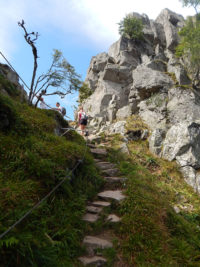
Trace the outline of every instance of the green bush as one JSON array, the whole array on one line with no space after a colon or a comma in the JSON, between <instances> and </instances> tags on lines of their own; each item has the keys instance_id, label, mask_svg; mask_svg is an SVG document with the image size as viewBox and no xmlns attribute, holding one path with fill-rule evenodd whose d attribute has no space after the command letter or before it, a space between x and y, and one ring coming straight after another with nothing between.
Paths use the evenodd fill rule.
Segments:
<instances>
[{"instance_id":1,"label":"green bush","mask_svg":"<svg viewBox=\"0 0 200 267\"><path fill-rule=\"evenodd\" d=\"M86 99L92 94L92 91L86 83L83 83L79 90L79 102L81 103Z\"/></svg>"},{"instance_id":2,"label":"green bush","mask_svg":"<svg viewBox=\"0 0 200 267\"><path fill-rule=\"evenodd\" d=\"M119 33L120 35L128 38L133 39L139 40L143 38L143 24L141 19L136 18L131 15L127 15L123 20L118 23L119 27Z\"/></svg>"}]
</instances>

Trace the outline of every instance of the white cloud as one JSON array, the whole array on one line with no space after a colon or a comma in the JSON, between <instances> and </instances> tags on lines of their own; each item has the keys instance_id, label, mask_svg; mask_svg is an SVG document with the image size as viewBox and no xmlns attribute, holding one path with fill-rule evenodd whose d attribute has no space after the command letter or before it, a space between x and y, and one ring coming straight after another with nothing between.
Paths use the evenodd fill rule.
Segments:
<instances>
[{"instance_id":1,"label":"white cloud","mask_svg":"<svg viewBox=\"0 0 200 267\"><path fill-rule=\"evenodd\" d=\"M6 54L7 55L11 56L11 55L15 50L17 46L16 45L15 41L17 25L18 18L22 16L24 10L23 3L20 3L8 0L7 1L1 0L0 1L1 10L0 23L1 27L0 28L0 50Z\"/></svg>"}]
</instances>

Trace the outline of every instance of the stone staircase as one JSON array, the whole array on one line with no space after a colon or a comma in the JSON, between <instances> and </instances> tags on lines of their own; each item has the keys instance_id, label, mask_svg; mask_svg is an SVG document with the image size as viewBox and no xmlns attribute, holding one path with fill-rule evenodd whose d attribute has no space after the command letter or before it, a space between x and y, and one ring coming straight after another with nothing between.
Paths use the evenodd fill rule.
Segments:
<instances>
[{"instance_id":1,"label":"stone staircase","mask_svg":"<svg viewBox=\"0 0 200 267\"><path fill-rule=\"evenodd\" d=\"M81 218L90 225L96 223L100 219L104 209L110 207L111 211L109 215L105 216L104 221L101 228L100 234L96 235L91 234L84 237L83 241L83 245L86 250L86 255L79 257L80 263L84 266L96 266L98 267L107 265L107 259L103 257L100 251L104 249L112 248L113 246L112 239L113 237L111 233L104 228L107 223L111 224L111 232L112 230L112 224L120 223L121 219L120 217L113 213L111 208L113 203L117 203L119 205L120 203L125 197L122 190L122 184L126 182L126 178L118 176L120 171L117 169L115 164L106 161L107 152L106 149L102 149L98 148L93 145L90 145L90 149L95 159L96 165L100 170L105 181L104 191L98 193L95 200L89 204L86 208L87 213Z\"/></svg>"}]
</instances>

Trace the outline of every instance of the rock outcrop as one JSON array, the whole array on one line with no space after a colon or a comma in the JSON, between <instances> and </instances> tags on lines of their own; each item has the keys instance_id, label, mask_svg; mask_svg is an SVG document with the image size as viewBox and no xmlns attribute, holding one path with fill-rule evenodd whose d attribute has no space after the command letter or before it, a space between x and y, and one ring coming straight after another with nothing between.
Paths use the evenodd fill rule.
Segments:
<instances>
[{"instance_id":1,"label":"rock outcrop","mask_svg":"<svg viewBox=\"0 0 200 267\"><path fill-rule=\"evenodd\" d=\"M20 95L22 99L27 99L27 94L23 87L19 82L19 78L17 74L12 70L11 69L8 65L0 63L0 76L1 76L7 80L11 82L10 83L9 85L7 81L3 87L1 84L0 88L0 92L6 95ZM14 88L11 87L15 86L14 87Z\"/></svg>"},{"instance_id":2,"label":"rock outcrop","mask_svg":"<svg viewBox=\"0 0 200 267\"><path fill-rule=\"evenodd\" d=\"M109 131L111 133L119 133L126 135L125 125L127 118L133 114L138 114L141 118L148 126L151 133L149 139L149 147L151 151L159 156L171 161L176 160L180 166L180 168L187 183L191 185L196 191L200 193L200 100L200 93L196 90L192 90L191 85L191 78L187 72L182 60L179 60L174 53L179 40L178 30L184 25L184 18L168 9L164 9L155 21L151 20L145 15L140 15L133 12L133 16L142 19L144 27L143 30L144 36L143 40L132 40L122 37L110 47L108 53L102 53L92 58L87 74L86 81L94 93L83 103L85 111L93 118L90 122L90 126L95 128L95 132Z\"/></svg>"}]
</instances>

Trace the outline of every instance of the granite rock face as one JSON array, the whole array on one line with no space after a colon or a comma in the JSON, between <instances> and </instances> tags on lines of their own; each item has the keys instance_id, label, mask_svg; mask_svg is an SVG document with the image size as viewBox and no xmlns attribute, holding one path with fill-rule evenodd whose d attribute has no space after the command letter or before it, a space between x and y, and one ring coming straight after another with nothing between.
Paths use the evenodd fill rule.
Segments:
<instances>
[{"instance_id":1,"label":"granite rock face","mask_svg":"<svg viewBox=\"0 0 200 267\"><path fill-rule=\"evenodd\" d=\"M5 64L1 64L0 62L0 75L1 75L9 81L15 86L15 93L22 96L23 99L27 99L27 94L23 87L19 82L19 78L17 74L7 65ZM11 92L6 90L2 87L0 87L0 92L7 95L11 94Z\"/></svg>"},{"instance_id":2,"label":"granite rock face","mask_svg":"<svg viewBox=\"0 0 200 267\"><path fill-rule=\"evenodd\" d=\"M122 37L109 48L108 53L102 53L92 58L87 74L86 81L93 91L92 95L84 101L83 106L87 114L92 117L90 125L97 132L120 133L126 137L126 119L135 114L139 115L142 120L148 125L149 131L149 147L151 151L159 156L171 161L174 160L179 164L185 180L189 184L198 192L200 191L200 95L199 90L191 90L191 79L183 60L178 59L175 55L175 49L179 41L178 30L184 26L184 18L180 15L173 12L165 8L160 14L155 21L151 20L145 15L141 15L133 12L132 16L142 19L143 25L143 30L144 36L143 40L135 40Z\"/></svg>"}]
</instances>

